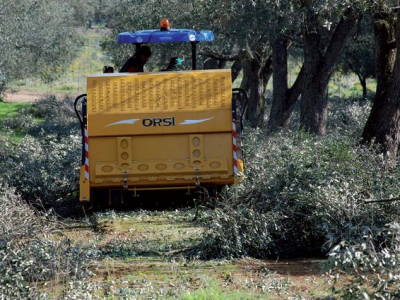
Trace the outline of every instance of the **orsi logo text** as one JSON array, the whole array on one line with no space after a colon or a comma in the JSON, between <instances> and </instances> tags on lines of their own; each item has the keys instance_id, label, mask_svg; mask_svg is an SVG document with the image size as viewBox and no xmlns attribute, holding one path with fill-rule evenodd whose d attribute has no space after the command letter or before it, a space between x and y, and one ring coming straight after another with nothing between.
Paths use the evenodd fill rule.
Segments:
<instances>
[{"instance_id":1,"label":"orsi logo text","mask_svg":"<svg viewBox=\"0 0 400 300\"><path fill-rule=\"evenodd\" d=\"M175 126L176 124L176 122L175 117L168 117L164 118L146 118L142 120L142 125L146 127L157 126Z\"/></svg>"}]
</instances>

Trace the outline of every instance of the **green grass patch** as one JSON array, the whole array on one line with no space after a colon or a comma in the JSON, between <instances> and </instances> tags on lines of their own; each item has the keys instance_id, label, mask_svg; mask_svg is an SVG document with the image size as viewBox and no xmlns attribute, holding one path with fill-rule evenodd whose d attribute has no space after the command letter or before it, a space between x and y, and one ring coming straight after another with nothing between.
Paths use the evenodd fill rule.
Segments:
<instances>
[{"instance_id":1,"label":"green grass patch","mask_svg":"<svg viewBox=\"0 0 400 300\"><path fill-rule=\"evenodd\" d=\"M182 300L227 300L225 299L234 300L238 300L265 299L266 295L262 295L253 293L249 293L249 291L226 291L219 287L216 282L211 282L211 285L205 288L200 289L196 291L187 293L188 294L183 295Z\"/></svg>"},{"instance_id":2,"label":"green grass patch","mask_svg":"<svg viewBox=\"0 0 400 300\"><path fill-rule=\"evenodd\" d=\"M14 103L4 102L0 101L0 120L6 117L8 117L17 114L19 110L25 107L29 107L31 104L32 103L22 102Z\"/></svg>"},{"instance_id":3,"label":"green grass patch","mask_svg":"<svg viewBox=\"0 0 400 300\"><path fill-rule=\"evenodd\" d=\"M14 130L12 134L10 136L9 134L10 142L17 144L21 143L24 138L26 137L26 133L23 132L19 130Z\"/></svg>"},{"instance_id":4,"label":"green grass patch","mask_svg":"<svg viewBox=\"0 0 400 300\"><path fill-rule=\"evenodd\" d=\"M22 131L17 129L15 130L7 130L3 128L5 127L0 127L0 132L2 133L3 137L6 137L9 142L13 144L20 144L25 137L26 137L26 133Z\"/></svg>"}]
</instances>

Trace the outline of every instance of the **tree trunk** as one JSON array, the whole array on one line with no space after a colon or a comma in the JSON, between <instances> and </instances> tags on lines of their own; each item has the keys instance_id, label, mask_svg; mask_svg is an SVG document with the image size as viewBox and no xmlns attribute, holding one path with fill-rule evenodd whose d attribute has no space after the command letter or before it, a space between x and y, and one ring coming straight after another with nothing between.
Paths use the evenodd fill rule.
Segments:
<instances>
[{"instance_id":1,"label":"tree trunk","mask_svg":"<svg viewBox=\"0 0 400 300\"><path fill-rule=\"evenodd\" d=\"M377 44L377 90L374 99L374 103L362 135L362 139L363 143L374 143L382 145L382 152L390 157L389 164L393 166L396 162L396 157L399 143L400 131L400 25L398 20L396 24L391 23L389 18L383 19L384 14L376 14L376 20L374 24L374 32ZM400 17L399 11L397 18Z\"/></svg>"},{"instance_id":2,"label":"tree trunk","mask_svg":"<svg viewBox=\"0 0 400 300\"><path fill-rule=\"evenodd\" d=\"M243 73L243 77L241 85L241 88L247 91L249 97L246 116L246 119L250 121L250 126L255 127L261 125L264 116L265 104L265 100L263 96L265 88L272 74L271 70L272 60L271 56L264 60L259 54L252 52L254 53L247 53L246 57L242 59Z\"/></svg>"},{"instance_id":3,"label":"tree trunk","mask_svg":"<svg viewBox=\"0 0 400 300\"><path fill-rule=\"evenodd\" d=\"M226 55L208 51L201 52L200 54L210 58L206 66L215 65L218 61L220 66L228 61L235 61L231 68L232 72L232 82L236 79L240 71L243 70L243 78L240 87L246 91L247 91L249 97L246 116L246 119L249 120L252 127L256 127L262 123L264 115L265 104L264 93L267 84L272 74L272 56L267 56L264 49L261 46L261 49L255 50L240 50L237 55Z\"/></svg>"},{"instance_id":4,"label":"tree trunk","mask_svg":"<svg viewBox=\"0 0 400 300\"><path fill-rule=\"evenodd\" d=\"M239 56L240 55L229 55L221 54L209 51L204 51L206 52L200 52L200 54L205 56L209 58L204 60L203 69L221 69L225 68L228 61L234 61L234 62L231 67L232 77L232 82L234 82L242 69L241 59L240 61Z\"/></svg>"},{"instance_id":5,"label":"tree trunk","mask_svg":"<svg viewBox=\"0 0 400 300\"><path fill-rule=\"evenodd\" d=\"M366 99L367 95L367 87L366 78L361 75L362 74L357 74L358 77L363 90L363 94L362 98L365 99Z\"/></svg>"},{"instance_id":6,"label":"tree trunk","mask_svg":"<svg viewBox=\"0 0 400 300\"><path fill-rule=\"evenodd\" d=\"M203 69L205 70L214 69L219 69L219 60L218 60L214 58L211 57L207 59L204 61Z\"/></svg>"},{"instance_id":7,"label":"tree trunk","mask_svg":"<svg viewBox=\"0 0 400 300\"><path fill-rule=\"evenodd\" d=\"M239 59L235 59L235 60L231 68L232 76L232 82L234 82L235 81L239 74L242 69L242 65Z\"/></svg>"},{"instance_id":8,"label":"tree trunk","mask_svg":"<svg viewBox=\"0 0 400 300\"><path fill-rule=\"evenodd\" d=\"M268 126L270 132L275 132L282 128L287 129L289 126L290 118L294 108L294 105L301 93L302 83L304 76L303 68L300 72L293 86L289 90L288 85L288 38L282 35L275 40L273 48L273 98Z\"/></svg>"},{"instance_id":9,"label":"tree trunk","mask_svg":"<svg viewBox=\"0 0 400 300\"><path fill-rule=\"evenodd\" d=\"M302 103L300 120L302 128L308 132L323 135L326 133L327 116L328 100L328 84L346 44L347 40L356 24L356 18L352 16L350 10L347 17L340 20L331 38L327 49L325 55L322 54L322 37L318 27L317 20L318 16L314 14L311 8L307 9L307 24L304 35L304 69L305 75L302 96Z\"/></svg>"}]
</instances>

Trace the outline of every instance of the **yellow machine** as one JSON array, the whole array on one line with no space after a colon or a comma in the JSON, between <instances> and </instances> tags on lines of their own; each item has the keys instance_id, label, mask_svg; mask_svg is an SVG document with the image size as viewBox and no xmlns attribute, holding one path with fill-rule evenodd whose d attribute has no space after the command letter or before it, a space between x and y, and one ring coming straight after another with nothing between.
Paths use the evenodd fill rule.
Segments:
<instances>
[{"instance_id":1,"label":"yellow machine","mask_svg":"<svg viewBox=\"0 0 400 300\"><path fill-rule=\"evenodd\" d=\"M78 115L81 123L83 140L82 163L80 173L80 201L87 202L92 200L94 191L102 191L106 194L117 193L122 201L131 201L122 195L126 192L134 198L139 190L174 189L191 189L199 186L216 187L234 184L239 173L243 171L243 162L241 146L241 107L233 97L230 70L192 70L176 72L124 73L111 73L90 75L87 79L87 95L81 95L75 102L75 111L77 100L83 100L82 112Z\"/></svg>"}]
</instances>

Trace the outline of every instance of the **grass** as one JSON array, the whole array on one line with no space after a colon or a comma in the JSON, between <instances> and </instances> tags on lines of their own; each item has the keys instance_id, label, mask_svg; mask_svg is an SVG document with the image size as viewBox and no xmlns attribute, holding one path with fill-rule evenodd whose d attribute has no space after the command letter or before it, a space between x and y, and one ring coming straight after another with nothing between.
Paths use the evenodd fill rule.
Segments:
<instances>
[{"instance_id":1,"label":"grass","mask_svg":"<svg viewBox=\"0 0 400 300\"><path fill-rule=\"evenodd\" d=\"M188 294L183 295L182 300L228 300L226 299L233 300L239 300L264 299L267 297L262 297L261 295L253 293L248 293L250 292L244 290L234 291L229 292L225 291L219 287L217 282L211 281L209 286L196 291L187 293Z\"/></svg>"},{"instance_id":2,"label":"grass","mask_svg":"<svg viewBox=\"0 0 400 300\"><path fill-rule=\"evenodd\" d=\"M8 117L18 114L18 111L31 105L31 103L21 102L12 102L14 103L0 101L0 121ZM21 142L24 138L26 134L20 130L19 129L15 129L11 131L6 132L0 127L1 132L6 135L10 138L10 141L17 144Z\"/></svg>"},{"instance_id":3,"label":"grass","mask_svg":"<svg viewBox=\"0 0 400 300\"><path fill-rule=\"evenodd\" d=\"M328 87L330 96L336 96L342 98L340 99L345 99L358 97L362 97L363 89L356 75L350 76L345 76L337 72L332 77ZM368 79L367 82L367 94L370 95L374 93L376 89L376 81L373 79Z\"/></svg>"},{"instance_id":4,"label":"grass","mask_svg":"<svg viewBox=\"0 0 400 300\"><path fill-rule=\"evenodd\" d=\"M16 115L17 115L20 110L24 108L27 108L31 106L31 103L27 102L6 102L0 101L0 121L11 116ZM2 130L3 134L7 135L10 139L10 141L17 144L21 142L27 134L22 130L18 128L15 128L9 131L6 131L0 127L0 130ZM38 118L34 118L33 121L37 123L44 122L44 119Z\"/></svg>"},{"instance_id":5,"label":"grass","mask_svg":"<svg viewBox=\"0 0 400 300\"><path fill-rule=\"evenodd\" d=\"M0 120L13 115L17 114L20 109L27 107L28 107L32 104L24 102L12 103L0 101Z\"/></svg>"},{"instance_id":6,"label":"grass","mask_svg":"<svg viewBox=\"0 0 400 300\"><path fill-rule=\"evenodd\" d=\"M8 138L9 136L9 141L13 143L17 144L21 143L26 136L27 135L23 132L16 130L14 130L11 134L7 134Z\"/></svg>"}]
</instances>

